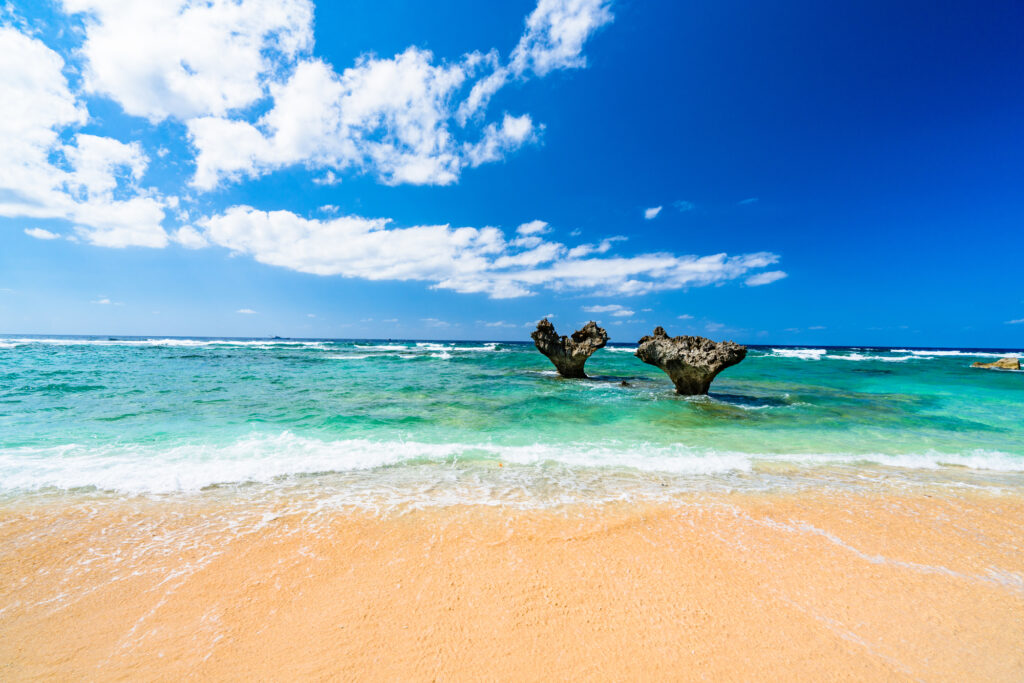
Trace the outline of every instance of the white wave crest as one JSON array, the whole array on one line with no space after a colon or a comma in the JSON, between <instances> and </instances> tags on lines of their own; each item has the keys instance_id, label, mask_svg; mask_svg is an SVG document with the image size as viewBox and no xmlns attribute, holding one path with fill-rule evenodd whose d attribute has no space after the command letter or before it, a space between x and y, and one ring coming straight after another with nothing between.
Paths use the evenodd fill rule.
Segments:
<instances>
[{"instance_id":1,"label":"white wave crest","mask_svg":"<svg viewBox=\"0 0 1024 683\"><path fill-rule=\"evenodd\" d=\"M827 353L827 349L797 348L772 348L772 355L777 357L801 359L806 360L819 360Z\"/></svg>"},{"instance_id":2,"label":"white wave crest","mask_svg":"<svg viewBox=\"0 0 1024 683\"><path fill-rule=\"evenodd\" d=\"M759 463L790 463L806 467L870 463L899 468L936 469L948 465L1003 472L1024 472L1024 457L996 451L975 450L958 455L932 451L916 454L759 454L672 445L606 443L596 444L575 443L518 445L379 441L364 439L323 440L286 433L255 436L220 445L194 443L161 447L135 444L102 446L72 444L45 448L24 447L0 450L0 491L13 492L54 488L66 490L89 487L135 494L195 491L213 485L271 481L293 475L358 472L402 464L446 463L454 467L485 467L493 461L522 466L557 466L580 470L607 469L692 476L719 475L732 472L749 472Z\"/></svg>"},{"instance_id":3,"label":"white wave crest","mask_svg":"<svg viewBox=\"0 0 1024 683\"><path fill-rule=\"evenodd\" d=\"M199 347L222 346L263 348L286 347L321 348L325 346L325 342L317 341L287 340L271 340L195 339L161 338L131 339L81 339L59 338L7 338L0 340L0 344L10 344L6 348L16 346L33 344L63 346L120 346L143 347Z\"/></svg>"},{"instance_id":4,"label":"white wave crest","mask_svg":"<svg viewBox=\"0 0 1024 683\"><path fill-rule=\"evenodd\" d=\"M867 355L855 352L848 355L834 355L830 354L825 357L831 360L864 361L897 362L904 362L910 360L931 360L934 358L927 356L911 355L897 356Z\"/></svg>"},{"instance_id":5,"label":"white wave crest","mask_svg":"<svg viewBox=\"0 0 1024 683\"><path fill-rule=\"evenodd\" d=\"M953 350L921 350L893 349L892 353L907 353L917 357L924 356L936 357L941 356L985 357L999 358L1010 356L1019 356L1024 355L1024 351L988 352Z\"/></svg>"},{"instance_id":6,"label":"white wave crest","mask_svg":"<svg viewBox=\"0 0 1024 683\"><path fill-rule=\"evenodd\" d=\"M450 348L450 345L444 344L440 344L429 342L419 342L414 345L419 349L427 351L443 351Z\"/></svg>"}]
</instances>

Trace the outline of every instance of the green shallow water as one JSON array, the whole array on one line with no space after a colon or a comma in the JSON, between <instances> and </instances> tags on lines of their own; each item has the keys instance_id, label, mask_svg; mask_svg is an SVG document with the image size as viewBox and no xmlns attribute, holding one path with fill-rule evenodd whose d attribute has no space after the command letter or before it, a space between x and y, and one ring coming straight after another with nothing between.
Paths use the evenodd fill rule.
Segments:
<instances>
[{"instance_id":1,"label":"green shallow water","mask_svg":"<svg viewBox=\"0 0 1024 683\"><path fill-rule=\"evenodd\" d=\"M0 338L0 491L82 488L167 491L240 481L262 481L293 474L362 472L435 463L492 465L498 463L572 471L609 470L694 475L748 470L760 463L871 463L908 468L931 468L953 465L992 471L1024 471L1024 373L974 370L969 363L1003 354L872 349L752 349L745 361L720 375L707 398L678 398L664 373L637 360L628 347L601 349L587 363L590 380L563 380L530 344L424 342L106 339Z\"/></svg>"}]
</instances>

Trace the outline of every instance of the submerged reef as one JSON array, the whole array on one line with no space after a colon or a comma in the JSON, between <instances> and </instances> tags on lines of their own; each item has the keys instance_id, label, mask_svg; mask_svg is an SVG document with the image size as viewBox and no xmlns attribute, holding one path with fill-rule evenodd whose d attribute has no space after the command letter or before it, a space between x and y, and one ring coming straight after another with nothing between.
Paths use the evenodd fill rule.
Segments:
<instances>
[{"instance_id":1,"label":"submerged reef","mask_svg":"<svg viewBox=\"0 0 1024 683\"><path fill-rule=\"evenodd\" d=\"M663 328L658 326L651 335L640 338L635 355L644 362L658 367L668 374L675 386L677 393L683 395L699 395L707 393L711 383L721 371L742 361L746 357L747 348L730 341L718 342L699 336L685 336L669 337Z\"/></svg>"},{"instance_id":2,"label":"submerged reef","mask_svg":"<svg viewBox=\"0 0 1024 683\"><path fill-rule=\"evenodd\" d=\"M584 367L586 360L597 350L605 346L609 338L606 330L598 326L595 321L590 321L570 337L564 336L559 337L552 323L545 318L538 323L535 331L531 333L537 349L552 362L561 376L568 378L586 378Z\"/></svg>"}]
</instances>

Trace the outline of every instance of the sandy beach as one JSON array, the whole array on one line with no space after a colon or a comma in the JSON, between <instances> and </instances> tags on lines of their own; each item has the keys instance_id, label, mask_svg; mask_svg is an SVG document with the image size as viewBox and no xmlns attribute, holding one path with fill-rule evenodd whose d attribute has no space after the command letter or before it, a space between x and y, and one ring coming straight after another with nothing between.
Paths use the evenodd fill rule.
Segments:
<instances>
[{"instance_id":1,"label":"sandy beach","mask_svg":"<svg viewBox=\"0 0 1024 683\"><path fill-rule=\"evenodd\" d=\"M450 506L379 514L350 509L317 510L214 493L173 500L78 495L20 500L0 505L0 679L11 681L44 680L500 679L847 680L1013 681L1024 677L1024 503L1018 495L943 491L809 492L781 494L692 494L672 504L576 505L547 510L517 510L499 506Z\"/></svg>"}]
</instances>

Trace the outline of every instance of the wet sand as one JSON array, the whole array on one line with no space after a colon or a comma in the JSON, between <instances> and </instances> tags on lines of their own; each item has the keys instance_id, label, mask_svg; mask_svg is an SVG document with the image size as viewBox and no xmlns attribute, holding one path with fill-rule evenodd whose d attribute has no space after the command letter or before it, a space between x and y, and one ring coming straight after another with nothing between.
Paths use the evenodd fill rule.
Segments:
<instances>
[{"instance_id":1,"label":"wet sand","mask_svg":"<svg viewBox=\"0 0 1024 683\"><path fill-rule=\"evenodd\" d=\"M351 509L311 509L283 499L220 495L124 500L79 494L0 503L0 680L43 680L500 679L846 680L1017 681L1024 679L1024 502L1018 494L937 492L739 494L695 493L668 504L575 505L552 510L521 510L476 504L377 514Z\"/></svg>"}]
</instances>

